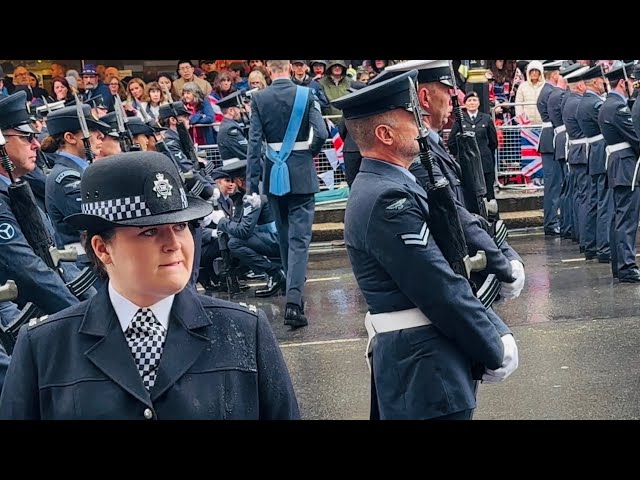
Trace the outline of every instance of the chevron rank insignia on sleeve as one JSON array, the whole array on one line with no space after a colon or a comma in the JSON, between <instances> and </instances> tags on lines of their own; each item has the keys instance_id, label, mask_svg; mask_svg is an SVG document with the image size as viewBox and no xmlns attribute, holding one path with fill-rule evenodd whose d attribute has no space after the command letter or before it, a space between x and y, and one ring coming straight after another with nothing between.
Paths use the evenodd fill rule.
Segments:
<instances>
[{"instance_id":1,"label":"chevron rank insignia on sleeve","mask_svg":"<svg viewBox=\"0 0 640 480\"><path fill-rule=\"evenodd\" d=\"M401 210L407 200L407 198L402 198L392 203L386 207L386 210Z\"/></svg>"},{"instance_id":2,"label":"chevron rank insignia on sleeve","mask_svg":"<svg viewBox=\"0 0 640 480\"><path fill-rule=\"evenodd\" d=\"M426 246L428 241L429 234L429 230L425 221L419 233L409 233L400 235L401 238L406 245L415 245Z\"/></svg>"}]
</instances>

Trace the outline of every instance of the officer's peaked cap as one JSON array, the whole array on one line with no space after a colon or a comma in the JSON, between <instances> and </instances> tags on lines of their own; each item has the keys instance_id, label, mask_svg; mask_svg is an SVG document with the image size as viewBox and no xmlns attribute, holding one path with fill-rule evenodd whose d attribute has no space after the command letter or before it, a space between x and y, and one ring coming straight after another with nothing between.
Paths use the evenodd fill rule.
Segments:
<instances>
[{"instance_id":1,"label":"officer's peaked cap","mask_svg":"<svg viewBox=\"0 0 640 480\"><path fill-rule=\"evenodd\" d=\"M81 185L81 213L68 216L64 220L80 230L102 231L117 226L149 226L187 222L205 217L213 210L212 205L202 199L186 195L179 173L172 160L160 152L127 152L110 156L98 162L92 163L83 173Z\"/></svg>"},{"instance_id":2,"label":"officer's peaked cap","mask_svg":"<svg viewBox=\"0 0 640 480\"><path fill-rule=\"evenodd\" d=\"M0 99L0 129L7 129L12 128L27 133L37 133L37 131L33 126L30 112L27 107L27 95L25 91L20 91Z\"/></svg>"},{"instance_id":3,"label":"officer's peaked cap","mask_svg":"<svg viewBox=\"0 0 640 480\"><path fill-rule=\"evenodd\" d=\"M391 72L404 72L416 69L418 70L418 83L440 82L453 88L453 84L449 60L410 60L389 66L385 69Z\"/></svg>"}]
</instances>

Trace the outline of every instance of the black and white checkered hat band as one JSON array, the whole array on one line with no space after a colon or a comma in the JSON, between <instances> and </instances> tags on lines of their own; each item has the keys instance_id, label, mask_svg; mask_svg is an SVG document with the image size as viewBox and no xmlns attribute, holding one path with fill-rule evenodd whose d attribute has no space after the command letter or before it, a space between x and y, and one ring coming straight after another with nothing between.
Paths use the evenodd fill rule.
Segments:
<instances>
[{"instance_id":1,"label":"black and white checkered hat band","mask_svg":"<svg viewBox=\"0 0 640 480\"><path fill-rule=\"evenodd\" d=\"M109 221L113 221L129 219L147 216L151 215L151 211L147 208L142 196L136 196L132 197L122 198L83 204L81 205L82 213L99 216Z\"/></svg>"}]
</instances>

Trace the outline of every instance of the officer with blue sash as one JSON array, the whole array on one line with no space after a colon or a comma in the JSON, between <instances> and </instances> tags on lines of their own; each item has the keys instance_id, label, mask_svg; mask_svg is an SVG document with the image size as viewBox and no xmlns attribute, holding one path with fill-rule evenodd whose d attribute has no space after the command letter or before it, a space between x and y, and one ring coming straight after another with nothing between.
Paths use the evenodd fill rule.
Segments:
<instances>
[{"instance_id":1,"label":"officer with blue sash","mask_svg":"<svg viewBox=\"0 0 640 480\"><path fill-rule=\"evenodd\" d=\"M253 95L247 161L248 194L259 193L259 183L262 178L264 191L273 210L280 241L281 258L287 279L287 300L284 323L294 328L305 326L309 323L304 314L303 295L309 245L311 240L315 201L314 194L320 190L313 158L319 153L328 135L326 125L321 115L319 102L308 88L295 85L290 78L291 66L289 60L269 60L267 64L272 83L269 87ZM263 169L260 162L263 140L267 143L267 159Z\"/></svg>"},{"instance_id":2,"label":"officer with blue sash","mask_svg":"<svg viewBox=\"0 0 640 480\"><path fill-rule=\"evenodd\" d=\"M605 84L602 67L597 65L579 76L585 82L586 90L578 105L576 118L587 140L588 177L591 183L588 196L586 200L585 241L585 259L589 260L597 258L600 263L610 263L610 253L609 232L613 205L612 200L612 190L606 187L605 151L606 143L598 125L598 114L604 102Z\"/></svg>"},{"instance_id":3,"label":"officer with blue sash","mask_svg":"<svg viewBox=\"0 0 640 480\"><path fill-rule=\"evenodd\" d=\"M607 183L609 188L613 188L614 212L610 233L611 256L613 276L618 278L620 282L640 283L640 273L636 260L636 239L640 209L640 190L637 186L638 178L635 174L637 162L640 155L640 140L634 128L631 112L627 104L628 99L633 87L630 75L633 63L625 65L627 79L622 66L611 70L605 74L610 83L610 90L605 101L601 107L598 117L598 123L607 145L605 149L605 166L607 173Z\"/></svg>"}]
</instances>

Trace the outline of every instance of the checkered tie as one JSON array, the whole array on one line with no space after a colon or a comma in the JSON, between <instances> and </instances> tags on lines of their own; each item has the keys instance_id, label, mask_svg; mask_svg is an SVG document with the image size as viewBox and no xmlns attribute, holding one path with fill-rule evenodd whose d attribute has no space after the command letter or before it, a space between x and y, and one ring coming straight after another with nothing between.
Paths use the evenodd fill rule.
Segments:
<instances>
[{"instance_id":1,"label":"checkered tie","mask_svg":"<svg viewBox=\"0 0 640 480\"><path fill-rule=\"evenodd\" d=\"M159 363L163 348L163 344L166 336L166 331L156 318L151 310L145 307L138 310L125 334L127 341L144 384L148 390L154 385L157 373L157 367Z\"/></svg>"}]
</instances>

